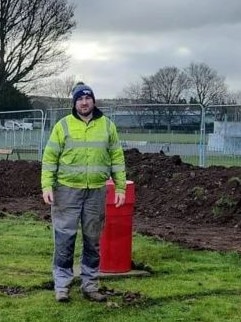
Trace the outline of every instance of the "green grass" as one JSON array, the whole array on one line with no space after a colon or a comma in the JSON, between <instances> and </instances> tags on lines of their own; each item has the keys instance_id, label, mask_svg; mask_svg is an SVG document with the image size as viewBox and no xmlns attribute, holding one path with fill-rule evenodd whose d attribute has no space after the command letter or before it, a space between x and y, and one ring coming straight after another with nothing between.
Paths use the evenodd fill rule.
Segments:
<instances>
[{"instance_id":1,"label":"green grass","mask_svg":"<svg viewBox=\"0 0 241 322\"><path fill-rule=\"evenodd\" d=\"M241 156L226 155L218 156L207 155L205 161L205 167L214 166L226 166L224 167L240 166L241 164ZM199 156L181 156L182 161L188 163L198 166L199 164Z\"/></svg>"},{"instance_id":2,"label":"green grass","mask_svg":"<svg viewBox=\"0 0 241 322\"><path fill-rule=\"evenodd\" d=\"M141 277L102 279L101 284L107 287L124 292L140 293L140 299L130 305L125 304L121 296L110 297L108 305L101 303L95 303L84 300L79 291L79 281L77 277L71 291L71 302L66 304L55 303L53 290L48 286L52 284L51 267L53 243L50 224L33 219L30 215L17 218L8 216L0 220L0 233L1 239L0 260L0 322L10 322L47 321L51 322L60 321L122 322L129 321L133 322L156 321L172 322L181 321L210 321L214 322L241 321L240 311L241 299L241 257L236 253L224 253L205 251L193 251L182 248L177 245L134 234L133 239L133 259L135 263L142 263L152 268L153 272L150 277ZM74 262L78 263L78 255L82 244L79 238ZM13 295L7 295L7 287L19 290L19 294Z\"/></svg>"},{"instance_id":3,"label":"green grass","mask_svg":"<svg viewBox=\"0 0 241 322\"><path fill-rule=\"evenodd\" d=\"M198 144L200 140L200 134L198 133L194 134L190 134L170 133L123 133L123 132L119 134L121 140L145 141L152 143L173 143L182 144L180 143L187 144Z\"/></svg>"}]
</instances>

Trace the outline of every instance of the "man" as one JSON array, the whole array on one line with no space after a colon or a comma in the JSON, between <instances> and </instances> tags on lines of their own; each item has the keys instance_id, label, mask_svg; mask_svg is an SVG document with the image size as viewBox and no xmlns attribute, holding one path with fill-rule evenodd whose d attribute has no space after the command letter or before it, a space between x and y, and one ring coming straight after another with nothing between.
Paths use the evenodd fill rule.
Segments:
<instances>
[{"instance_id":1,"label":"man","mask_svg":"<svg viewBox=\"0 0 241 322\"><path fill-rule=\"evenodd\" d=\"M73 113L59 120L54 127L44 151L42 163L42 174L41 178L44 202L51 205L51 212L54 234L55 249L53 259L53 271L56 299L58 301L69 301L69 287L73 279L73 264L75 244L77 232L80 222L82 231L83 249L81 261L81 288L84 296L89 299L102 302L106 300L106 296L100 293L98 288L99 250L99 242L105 215L106 180L111 177L115 184L116 192L115 197L116 207L123 205L125 200L126 177L124 155L114 123L101 112L95 105L95 97L91 88L83 83L78 83L73 92Z\"/></svg>"}]
</instances>

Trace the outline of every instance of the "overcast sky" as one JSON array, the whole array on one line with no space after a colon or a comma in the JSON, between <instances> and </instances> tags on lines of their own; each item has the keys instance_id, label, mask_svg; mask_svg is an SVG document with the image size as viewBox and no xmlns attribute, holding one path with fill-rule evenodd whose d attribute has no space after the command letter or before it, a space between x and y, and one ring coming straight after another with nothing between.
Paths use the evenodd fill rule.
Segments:
<instances>
[{"instance_id":1,"label":"overcast sky","mask_svg":"<svg viewBox=\"0 0 241 322\"><path fill-rule=\"evenodd\" d=\"M116 98L128 84L140 81L142 76L149 76L155 73L161 68L168 66L174 66L181 69L187 67L191 62L198 63L206 63L211 68L216 70L220 76L224 76L231 91L241 90L241 0L128 0L124 1L110 0L74 0L76 4L75 15L77 26L72 36L67 52L71 56L69 69L65 72L73 75L89 84L93 89L97 98Z\"/></svg>"}]
</instances>

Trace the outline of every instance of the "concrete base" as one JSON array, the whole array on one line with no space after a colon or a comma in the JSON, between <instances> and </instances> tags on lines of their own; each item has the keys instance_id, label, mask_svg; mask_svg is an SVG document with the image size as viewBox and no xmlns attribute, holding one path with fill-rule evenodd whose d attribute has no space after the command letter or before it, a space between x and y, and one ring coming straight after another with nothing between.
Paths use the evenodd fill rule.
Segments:
<instances>
[{"instance_id":1,"label":"concrete base","mask_svg":"<svg viewBox=\"0 0 241 322\"><path fill-rule=\"evenodd\" d=\"M100 272L99 275L100 278L113 278L128 277L141 276L139 277L147 276L145 277L152 275L149 272L141 270L130 270L130 271L122 273L116 273Z\"/></svg>"},{"instance_id":2,"label":"concrete base","mask_svg":"<svg viewBox=\"0 0 241 322\"><path fill-rule=\"evenodd\" d=\"M143 270L130 270L130 271L122 273L117 273L103 272L99 272L99 277L100 279L105 278L113 278L130 277L139 277L137 276L143 277L143 276L147 277L152 275L148 272ZM80 273L79 270L79 266L74 266L74 275L75 277L79 277Z\"/></svg>"}]
</instances>

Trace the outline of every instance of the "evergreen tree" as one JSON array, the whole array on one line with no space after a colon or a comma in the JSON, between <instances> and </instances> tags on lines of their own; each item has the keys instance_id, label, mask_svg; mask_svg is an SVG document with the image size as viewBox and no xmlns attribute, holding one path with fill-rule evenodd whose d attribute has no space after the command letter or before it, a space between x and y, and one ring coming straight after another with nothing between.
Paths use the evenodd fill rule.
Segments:
<instances>
[{"instance_id":1,"label":"evergreen tree","mask_svg":"<svg viewBox=\"0 0 241 322\"><path fill-rule=\"evenodd\" d=\"M31 103L26 95L13 86L9 85L10 84L5 84L5 85L0 91L0 111L10 111L27 110L32 109Z\"/></svg>"}]
</instances>

